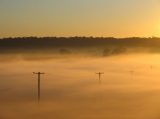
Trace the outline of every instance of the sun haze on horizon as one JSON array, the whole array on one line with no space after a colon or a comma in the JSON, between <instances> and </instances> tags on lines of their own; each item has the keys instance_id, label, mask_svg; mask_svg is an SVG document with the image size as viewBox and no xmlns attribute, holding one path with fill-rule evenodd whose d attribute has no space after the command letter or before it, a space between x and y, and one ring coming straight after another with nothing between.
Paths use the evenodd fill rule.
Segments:
<instances>
[{"instance_id":1,"label":"sun haze on horizon","mask_svg":"<svg viewBox=\"0 0 160 119\"><path fill-rule=\"evenodd\" d=\"M13 0L15 1L7 0L0 0L0 12L1 16L0 21L0 38L5 37L37 36L41 37L46 36L100 36L107 37L105 36L120 37L130 37L135 36L139 37L160 36L160 0L44 0L40 0L36 1L30 0Z\"/></svg>"}]
</instances>

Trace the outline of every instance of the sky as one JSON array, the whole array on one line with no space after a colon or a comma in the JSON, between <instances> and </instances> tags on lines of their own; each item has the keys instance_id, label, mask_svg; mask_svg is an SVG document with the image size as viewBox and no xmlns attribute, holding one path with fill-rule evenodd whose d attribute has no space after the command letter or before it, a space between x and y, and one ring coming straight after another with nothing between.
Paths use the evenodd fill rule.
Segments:
<instances>
[{"instance_id":1,"label":"sky","mask_svg":"<svg viewBox=\"0 0 160 119\"><path fill-rule=\"evenodd\" d=\"M50 36L84 36L107 37L150 37L155 36L160 37L160 0L0 0L0 37L12 37L35 36L41 37Z\"/></svg>"}]
</instances>

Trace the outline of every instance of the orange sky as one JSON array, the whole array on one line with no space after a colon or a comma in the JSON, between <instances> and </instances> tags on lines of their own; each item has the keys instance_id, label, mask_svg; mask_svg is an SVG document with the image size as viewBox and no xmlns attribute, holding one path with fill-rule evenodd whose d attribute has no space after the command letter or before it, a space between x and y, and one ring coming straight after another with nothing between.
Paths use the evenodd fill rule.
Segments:
<instances>
[{"instance_id":1,"label":"orange sky","mask_svg":"<svg viewBox=\"0 0 160 119\"><path fill-rule=\"evenodd\" d=\"M160 0L40 0L36 1L30 0L16 0L12 1L8 0L0 0L0 12L1 16L0 21L0 37L6 37L29 36L99 36L128 37L135 36L139 37L160 36Z\"/></svg>"}]
</instances>

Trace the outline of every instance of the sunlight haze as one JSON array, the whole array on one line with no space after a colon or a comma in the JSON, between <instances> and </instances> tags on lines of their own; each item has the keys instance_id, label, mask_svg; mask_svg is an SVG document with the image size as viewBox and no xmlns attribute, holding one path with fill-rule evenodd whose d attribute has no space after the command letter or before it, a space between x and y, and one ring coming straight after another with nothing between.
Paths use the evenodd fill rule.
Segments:
<instances>
[{"instance_id":1,"label":"sunlight haze","mask_svg":"<svg viewBox=\"0 0 160 119\"><path fill-rule=\"evenodd\" d=\"M7 37L30 36L90 36L97 36L102 37L100 36L127 37L136 36L141 37L160 36L160 0L0 0L0 15L1 13L0 22L0 37Z\"/></svg>"}]
</instances>

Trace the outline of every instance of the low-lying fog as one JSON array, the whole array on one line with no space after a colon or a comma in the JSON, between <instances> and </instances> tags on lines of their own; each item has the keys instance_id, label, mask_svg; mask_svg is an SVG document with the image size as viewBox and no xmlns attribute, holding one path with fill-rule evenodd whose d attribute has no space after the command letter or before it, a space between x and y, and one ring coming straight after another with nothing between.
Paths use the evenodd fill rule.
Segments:
<instances>
[{"instance_id":1,"label":"low-lying fog","mask_svg":"<svg viewBox=\"0 0 160 119\"><path fill-rule=\"evenodd\" d=\"M27 56L27 58L23 58L22 56L16 56L12 55L7 56L1 55L0 60L0 119L160 119L159 109L160 111L160 55L156 54L131 54L129 55L122 55L107 57L85 57L87 56L57 57L35 58ZM33 72L40 72L38 71L47 73L41 77L41 100L39 105L37 102L37 75L33 75ZM99 82L97 72L104 72L101 81L101 85Z\"/></svg>"}]
</instances>

